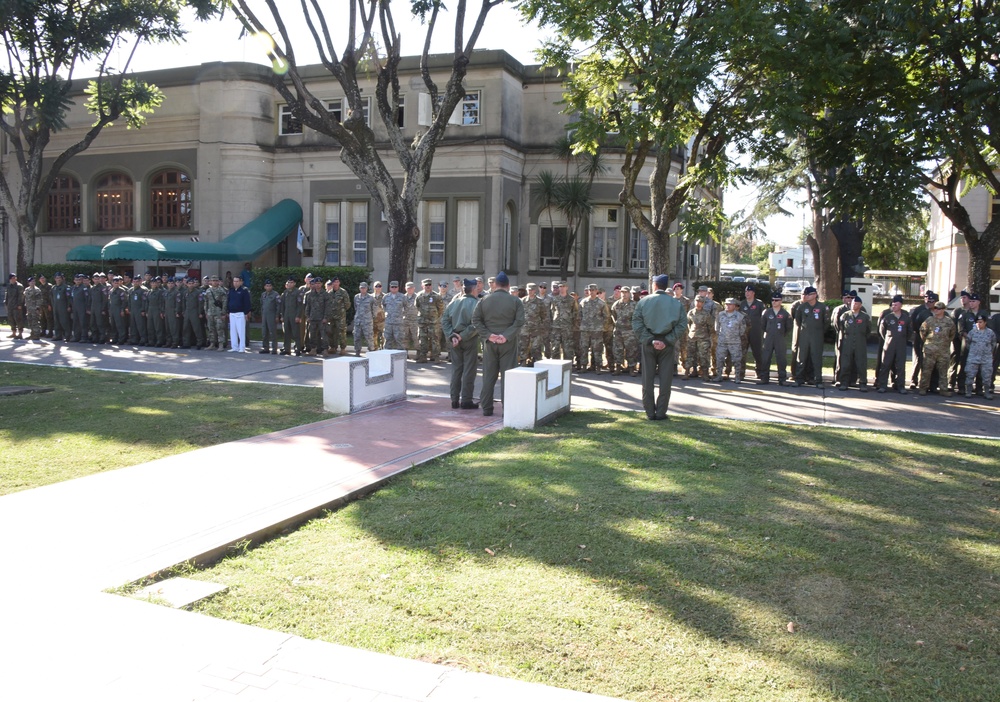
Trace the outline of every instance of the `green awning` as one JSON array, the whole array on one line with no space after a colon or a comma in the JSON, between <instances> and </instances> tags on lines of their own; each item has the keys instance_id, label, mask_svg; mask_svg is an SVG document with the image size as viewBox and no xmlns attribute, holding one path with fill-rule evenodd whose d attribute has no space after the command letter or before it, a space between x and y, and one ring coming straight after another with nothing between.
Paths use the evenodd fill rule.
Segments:
<instances>
[{"instance_id":1,"label":"green awning","mask_svg":"<svg viewBox=\"0 0 1000 702\"><path fill-rule=\"evenodd\" d=\"M73 248L66 255L66 261L102 261L102 247L95 245L81 245Z\"/></svg>"},{"instance_id":2,"label":"green awning","mask_svg":"<svg viewBox=\"0 0 1000 702\"><path fill-rule=\"evenodd\" d=\"M275 246L291 233L296 231L302 219L302 207L293 200L286 198L220 242L162 241L153 238L133 237L118 238L106 245L95 260L100 260L102 255L105 260L181 260L204 261L208 260L231 261L251 261Z\"/></svg>"}]
</instances>

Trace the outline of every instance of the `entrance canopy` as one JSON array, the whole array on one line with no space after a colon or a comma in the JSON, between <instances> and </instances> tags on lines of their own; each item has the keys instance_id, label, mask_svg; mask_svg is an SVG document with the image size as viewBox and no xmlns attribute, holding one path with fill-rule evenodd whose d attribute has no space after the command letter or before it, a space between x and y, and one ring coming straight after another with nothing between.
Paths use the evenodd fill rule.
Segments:
<instances>
[{"instance_id":1,"label":"entrance canopy","mask_svg":"<svg viewBox=\"0 0 1000 702\"><path fill-rule=\"evenodd\" d=\"M95 245L80 245L70 250L66 255L66 261L84 261L93 262L102 260L102 247Z\"/></svg>"},{"instance_id":2,"label":"entrance canopy","mask_svg":"<svg viewBox=\"0 0 1000 702\"><path fill-rule=\"evenodd\" d=\"M142 237L123 237L113 240L101 249L97 260L169 260L224 261L253 260L280 242L297 229L302 219L302 207L293 200L286 198L220 242L215 243L186 241L162 241L158 239Z\"/></svg>"}]
</instances>

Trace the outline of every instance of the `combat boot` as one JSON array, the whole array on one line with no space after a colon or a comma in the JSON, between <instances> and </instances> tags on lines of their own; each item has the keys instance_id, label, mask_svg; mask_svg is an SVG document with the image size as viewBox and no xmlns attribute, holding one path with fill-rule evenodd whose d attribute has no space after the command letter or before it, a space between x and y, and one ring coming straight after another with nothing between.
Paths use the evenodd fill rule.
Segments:
<instances>
[{"instance_id":1,"label":"combat boot","mask_svg":"<svg viewBox=\"0 0 1000 702\"><path fill-rule=\"evenodd\" d=\"M613 368L612 371L612 375L615 376L620 376L622 373L621 367L620 365L616 363Z\"/></svg>"},{"instance_id":2,"label":"combat boot","mask_svg":"<svg viewBox=\"0 0 1000 702\"><path fill-rule=\"evenodd\" d=\"M944 397L950 397L954 394L953 393L950 389L942 389L939 394Z\"/></svg>"}]
</instances>

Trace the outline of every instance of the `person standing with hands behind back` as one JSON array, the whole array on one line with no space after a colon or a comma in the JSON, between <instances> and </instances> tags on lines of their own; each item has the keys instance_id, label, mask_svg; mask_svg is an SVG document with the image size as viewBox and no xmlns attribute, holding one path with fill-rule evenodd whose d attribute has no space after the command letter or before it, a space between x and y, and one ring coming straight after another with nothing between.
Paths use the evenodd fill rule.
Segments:
<instances>
[{"instance_id":1,"label":"person standing with hands behind back","mask_svg":"<svg viewBox=\"0 0 1000 702\"><path fill-rule=\"evenodd\" d=\"M494 390L497 380L506 370L516 367L517 361L518 333L524 322L524 307L519 299L509 294L510 280L502 270L496 277L494 290L479 301L474 311L473 322L483 342L483 380L481 392L481 404L484 416L492 416L494 411Z\"/></svg>"},{"instance_id":2,"label":"person standing with hands behind back","mask_svg":"<svg viewBox=\"0 0 1000 702\"><path fill-rule=\"evenodd\" d=\"M654 293L641 299L636 306L632 319L633 329L639 340L641 350L642 392L643 407L650 420L665 420L667 412L675 368L674 349L677 340L686 329L686 322L681 302L665 292L670 281L667 275L661 274L654 278ZM654 398L654 382L659 377L659 394Z\"/></svg>"}]
</instances>

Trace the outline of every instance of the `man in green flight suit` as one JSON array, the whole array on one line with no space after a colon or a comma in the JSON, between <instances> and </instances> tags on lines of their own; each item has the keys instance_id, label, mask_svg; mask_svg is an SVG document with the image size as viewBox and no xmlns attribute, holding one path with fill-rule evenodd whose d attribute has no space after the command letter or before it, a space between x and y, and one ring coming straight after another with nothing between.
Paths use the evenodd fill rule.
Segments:
<instances>
[{"instance_id":1,"label":"man in green flight suit","mask_svg":"<svg viewBox=\"0 0 1000 702\"><path fill-rule=\"evenodd\" d=\"M453 409L476 409L480 406L472 401L479 346L479 336L472 320L479 300L472 294L478 284L474 279L465 279L463 292L453 298L453 302L447 306L442 317L442 328L451 348L451 354L453 367L450 385L450 392Z\"/></svg>"},{"instance_id":2,"label":"man in green flight suit","mask_svg":"<svg viewBox=\"0 0 1000 702\"><path fill-rule=\"evenodd\" d=\"M520 300L509 293L510 280L502 270L495 278L495 290L478 302L473 315L473 322L483 343L483 380L481 392L481 404L484 416L492 416L494 412L494 390L497 380L507 370L517 366L518 333L524 322L524 308ZM501 400L503 397L503 384L501 384Z\"/></svg>"},{"instance_id":3,"label":"man in green flight suit","mask_svg":"<svg viewBox=\"0 0 1000 702\"><path fill-rule=\"evenodd\" d=\"M633 330L639 340L642 355L641 366L643 387L642 394L643 406L648 418L652 420L665 420L675 371L674 349L678 339L686 330L686 322L681 302L665 292L670 281L666 274L653 277L654 293L642 299L637 303L632 319ZM659 377L659 392L654 401L654 382Z\"/></svg>"}]
</instances>

